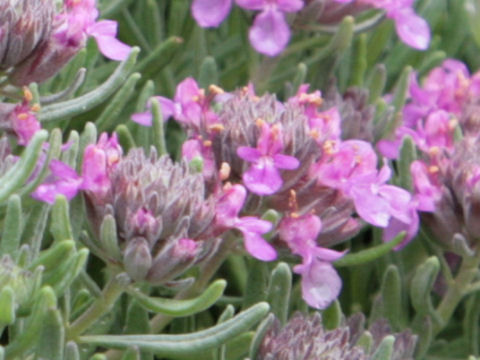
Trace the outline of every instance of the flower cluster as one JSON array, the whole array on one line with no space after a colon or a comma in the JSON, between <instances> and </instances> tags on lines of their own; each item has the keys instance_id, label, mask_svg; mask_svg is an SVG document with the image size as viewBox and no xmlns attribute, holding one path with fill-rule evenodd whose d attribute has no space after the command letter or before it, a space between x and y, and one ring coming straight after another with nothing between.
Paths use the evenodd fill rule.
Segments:
<instances>
[{"instance_id":1,"label":"flower cluster","mask_svg":"<svg viewBox=\"0 0 480 360\"><path fill-rule=\"evenodd\" d=\"M327 330L323 327L321 316L317 313L309 317L296 313L282 329L277 319L270 328L263 339L256 360L366 360L376 358L374 354L383 340L388 336L394 336L394 344L389 357L385 359L412 360L417 340L415 336L408 330L401 333L393 333L385 319L380 319L371 324L368 330L363 329L365 320L362 314L356 314L351 317L341 326L333 330ZM370 347L360 344L359 339L365 333L369 333L374 343Z\"/></svg>"},{"instance_id":2,"label":"flower cluster","mask_svg":"<svg viewBox=\"0 0 480 360\"><path fill-rule=\"evenodd\" d=\"M190 77L179 84L173 100L157 97L162 106L164 120L173 117L183 125L188 136L183 148L183 156L188 160L203 159L203 176L211 191L225 187L224 183L242 185L248 190L248 194L238 192L243 204L234 211L239 212L242 205L244 214L259 216L270 208L282 214L282 218L273 234L273 244L278 249L287 248L302 259L302 263L293 269L302 276L303 297L312 307L323 308L339 295L341 281L331 264L344 253L326 248L351 238L366 223L383 228L386 242L402 231L407 231L406 242L414 236L418 227L418 218L411 194L405 190L387 183L391 176L391 171L386 162L381 169L377 169L378 158L370 144L362 140L352 139L343 140L341 136L342 119L336 107L320 110L323 100L319 92L307 93L308 85L301 86L297 94L283 103L271 95L257 96L252 88L248 87L233 93L226 93L217 87L211 87L207 93ZM272 246L259 237L245 237L247 252L261 260L273 260L277 255ZM134 115L133 120L148 126L152 122L147 112Z\"/></svg>"},{"instance_id":3,"label":"flower cluster","mask_svg":"<svg viewBox=\"0 0 480 360\"><path fill-rule=\"evenodd\" d=\"M439 67L432 70L420 87L416 77L412 76L409 92L412 100L403 109L403 122L396 129L392 140L382 140L379 144L380 150L387 156L394 158L398 156L400 144L405 136L410 136L420 151L420 158L411 164L411 173L415 194L416 207L427 214L423 216L438 239L446 245L452 245L452 240L457 233L472 243L479 235L475 219L478 215L478 202L477 187L480 162L478 158L478 140L479 122L476 110L480 94L480 78L478 73L470 75L465 65L459 61L448 59Z\"/></svg>"}]
</instances>

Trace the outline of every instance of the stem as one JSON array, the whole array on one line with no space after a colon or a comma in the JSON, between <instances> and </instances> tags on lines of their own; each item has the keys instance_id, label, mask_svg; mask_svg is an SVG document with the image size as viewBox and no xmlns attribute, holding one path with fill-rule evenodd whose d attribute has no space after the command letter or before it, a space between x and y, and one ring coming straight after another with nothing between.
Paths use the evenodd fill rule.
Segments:
<instances>
[{"instance_id":1,"label":"stem","mask_svg":"<svg viewBox=\"0 0 480 360\"><path fill-rule=\"evenodd\" d=\"M124 291L125 287L124 283L119 281L116 274L114 274L103 290L101 296L95 300L95 301L89 308L89 309L73 322L68 331L68 340L74 340L109 311L111 310L116 301Z\"/></svg>"},{"instance_id":2,"label":"stem","mask_svg":"<svg viewBox=\"0 0 480 360\"><path fill-rule=\"evenodd\" d=\"M477 270L480 263L479 253L475 256L469 257L464 257L460 268L457 275L453 281L449 283L449 286L447 292L443 298L436 311L441 323L434 323L434 334L438 334L448 323L459 303L465 296L477 274Z\"/></svg>"}]
</instances>

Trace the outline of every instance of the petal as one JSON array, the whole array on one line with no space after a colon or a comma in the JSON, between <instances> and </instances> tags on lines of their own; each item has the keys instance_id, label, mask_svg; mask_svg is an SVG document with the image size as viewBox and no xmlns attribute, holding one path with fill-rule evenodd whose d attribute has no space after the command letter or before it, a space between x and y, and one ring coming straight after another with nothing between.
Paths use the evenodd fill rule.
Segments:
<instances>
[{"instance_id":1,"label":"petal","mask_svg":"<svg viewBox=\"0 0 480 360\"><path fill-rule=\"evenodd\" d=\"M278 9L284 12L296 12L302 9L303 5L304 5L302 0L277 0L277 5Z\"/></svg>"},{"instance_id":2,"label":"petal","mask_svg":"<svg viewBox=\"0 0 480 360\"><path fill-rule=\"evenodd\" d=\"M397 34L404 43L418 50L425 50L428 48L430 41L430 29L428 23L422 18L414 13L410 7L394 13L394 17Z\"/></svg>"},{"instance_id":3,"label":"petal","mask_svg":"<svg viewBox=\"0 0 480 360\"><path fill-rule=\"evenodd\" d=\"M237 148L237 155L242 159L249 162L256 162L260 159L261 155L260 151L258 149L250 147L242 146L241 146Z\"/></svg>"},{"instance_id":4,"label":"petal","mask_svg":"<svg viewBox=\"0 0 480 360\"><path fill-rule=\"evenodd\" d=\"M258 52L272 57L281 53L288 43L290 36L290 31L288 25L285 20L283 13L272 9L268 9L257 15L251 28L250 27L249 38L252 45Z\"/></svg>"},{"instance_id":5,"label":"petal","mask_svg":"<svg viewBox=\"0 0 480 360\"><path fill-rule=\"evenodd\" d=\"M244 173L242 178L245 186L252 192L258 195L271 195L280 189L283 183L283 181L278 171L274 166L271 160L263 158L259 162L251 166L249 170Z\"/></svg>"},{"instance_id":6,"label":"petal","mask_svg":"<svg viewBox=\"0 0 480 360\"><path fill-rule=\"evenodd\" d=\"M131 116L131 120L141 125L146 126L152 126L152 115L150 111L145 111L147 112L137 113L136 113Z\"/></svg>"},{"instance_id":7,"label":"petal","mask_svg":"<svg viewBox=\"0 0 480 360\"><path fill-rule=\"evenodd\" d=\"M270 222L253 217L244 217L237 220L236 224L236 228L241 231L244 237L245 249L254 257L263 261L272 261L278 256L275 250L261 235L271 230L272 226Z\"/></svg>"},{"instance_id":8,"label":"petal","mask_svg":"<svg viewBox=\"0 0 480 360\"><path fill-rule=\"evenodd\" d=\"M323 262L315 259L308 267L294 267L295 272L301 271L302 279L302 296L309 306L319 309L325 309L337 298L340 292L342 285L341 279L331 264L327 262Z\"/></svg>"},{"instance_id":9,"label":"petal","mask_svg":"<svg viewBox=\"0 0 480 360\"><path fill-rule=\"evenodd\" d=\"M267 3L267 0L236 0L237 5L245 9L250 10L262 10L266 7Z\"/></svg>"},{"instance_id":10,"label":"petal","mask_svg":"<svg viewBox=\"0 0 480 360\"><path fill-rule=\"evenodd\" d=\"M117 39L115 37L117 33L117 24L115 21L107 20L102 20L89 27L87 30L88 34L94 37L97 42L100 52L106 57L113 60L117 61L121 61L126 59L130 53L131 47L123 43Z\"/></svg>"},{"instance_id":11,"label":"petal","mask_svg":"<svg viewBox=\"0 0 480 360\"><path fill-rule=\"evenodd\" d=\"M232 0L194 0L192 6L192 12L195 19L199 26L204 27L216 27L220 25L226 17L230 11L232 3Z\"/></svg>"},{"instance_id":12,"label":"petal","mask_svg":"<svg viewBox=\"0 0 480 360\"><path fill-rule=\"evenodd\" d=\"M290 170L298 168L300 164L299 160L292 156L285 155L281 154L277 154L273 156L273 158L275 167L281 169L290 169Z\"/></svg>"}]
</instances>

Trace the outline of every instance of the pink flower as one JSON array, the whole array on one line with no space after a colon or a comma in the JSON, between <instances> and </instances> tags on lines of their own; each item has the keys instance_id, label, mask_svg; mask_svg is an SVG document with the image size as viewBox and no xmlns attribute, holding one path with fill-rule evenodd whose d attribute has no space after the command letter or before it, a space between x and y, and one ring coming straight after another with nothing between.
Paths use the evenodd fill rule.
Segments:
<instances>
[{"instance_id":1,"label":"pink flower","mask_svg":"<svg viewBox=\"0 0 480 360\"><path fill-rule=\"evenodd\" d=\"M297 217L287 217L282 220L279 226L279 234L281 239L285 241L293 253L302 256L303 263L294 267L295 272L302 275L302 294L303 298L310 306L321 309L326 308L331 302L337 298L340 292L342 284L341 279L330 263L342 257L345 253L323 248L317 246L315 241L319 234L322 227L321 221L317 216L310 214Z\"/></svg>"},{"instance_id":2,"label":"pink flower","mask_svg":"<svg viewBox=\"0 0 480 360\"><path fill-rule=\"evenodd\" d=\"M36 190L30 195L36 199L51 204L53 204L57 195L63 195L70 201L77 193L81 185L82 181L81 177L76 174L75 170L58 160L53 159L50 164L49 167L51 174L46 178L44 183L38 186Z\"/></svg>"},{"instance_id":3,"label":"pink flower","mask_svg":"<svg viewBox=\"0 0 480 360\"><path fill-rule=\"evenodd\" d=\"M101 201L107 194L110 189L111 184L109 175L120 159L122 155L122 151L115 133L109 138L107 133L102 133L97 143L88 145L85 149L84 154L82 168L82 176L83 180L81 188L91 193L97 200Z\"/></svg>"},{"instance_id":4,"label":"pink flower","mask_svg":"<svg viewBox=\"0 0 480 360\"><path fill-rule=\"evenodd\" d=\"M204 120L208 124L216 122L216 116L214 112L210 110L211 97L206 98L204 89L199 88L197 83L193 78L189 77L178 84L173 101L167 98L160 96L154 97L159 103L161 107L163 120L167 120L171 117L184 124L188 124L197 129ZM150 111L145 112L132 115L132 120L144 126L152 126L152 117Z\"/></svg>"},{"instance_id":5,"label":"pink flower","mask_svg":"<svg viewBox=\"0 0 480 360\"><path fill-rule=\"evenodd\" d=\"M275 259L277 255L275 249L261 236L271 230L272 226L270 222L253 217L243 217L239 218L238 215L245 201L246 195L246 191L244 187L238 184L231 186L226 186L223 193L217 202L216 209L216 224L222 228L238 229L243 234L246 250L254 257L263 261L270 261Z\"/></svg>"},{"instance_id":6,"label":"pink flower","mask_svg":"<svg viewBox=\"0 0 480 360\"><path fill-rule=\"evenodd\" d=\"M251 167L244 173L242 178L245 185L251 192L260 195L271 195L280 189L283 183L280 173L278 169L296 169L300 164L298 160L294 157L279 153L283 150L282 131L278 124L272 126L261 120L259 124L261 132L256 148L242 146L237 149L237 155L244 160L253 163Z\"/></svg>"},{"instance_id":7,"label":"pink flower","mask_svg":"<svg viewBox=\"0 0 480 360\"><path fill-rule=\"evenodd\" d=\"M85 43L87 35L95 38L99 47L100 52L107 57L113 60L123 60L127 58L132 48L116 39L117 29L117 22L109 20L96 21L98 13L95 0L65 0L64 4L66 12L57 16L57 21L64 24L57 29L54 35L57 40L67 46L71 46L71 44L77 44L81 46Z\"/></svg>"},{"instance_id":8,"label":"pink flower","mask_svg":"<svg viewBox=\"0 0 480 360\"><path fill-rule=\"evenodd\" d=\"M275 56L281 53L287 45L290 38L290 32L289 27L285 19L284 13L297 12L303 7L303 1L299 0L237 0L237 4L242 7L251 10L259 10L262 12L257 15L250 30L249 37L252 46L260 53L270 56Z\"/></svg>"},{"instance_id":9,"label":"pink flower","mask_svg":"<svg viewBox=\"0 0 480 360\"><path fill-rule=\"evenodd\" d=\"M12 128L18 138L18 144L25 146L29 143L30 140L37 131L41 129L40 123L37 119L30 106L29 106L25 100L23 103L16 106L13 110L9 116Z\"/></svg>"}]
</instances>

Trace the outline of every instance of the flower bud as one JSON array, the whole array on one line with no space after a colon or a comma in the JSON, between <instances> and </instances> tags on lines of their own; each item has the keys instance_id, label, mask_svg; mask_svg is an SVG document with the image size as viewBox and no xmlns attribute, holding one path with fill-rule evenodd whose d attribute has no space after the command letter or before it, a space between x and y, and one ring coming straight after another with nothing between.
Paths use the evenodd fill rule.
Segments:
<instances>
[{"instance_id":1,"label":"flower bud","mask_svg":"<svg viewBox=\"0 0 480 360\"><path fill-rule=\"evenodd\" d=\"M99 198L96 193L87 189L85 193L88 209L88 217L96 234L100 234L101 219L110 214L115 218L119 248L122 254L124 268L131 278L137 281L147 281L153 284L163 284L175 278L197 263L203 260L206 254L211 254L215 249L217 242L212 235L212 226L215 214L213 198L205 193L202 174L191 173L187 162L174 163L166 156L158 158L154 150L148 158L141 149L131 150L128 155L119 159L114 167L109 167L103 175L108 177L109 190L102 193L103 197ZM99 254L107 261L111 261L105 248L105 254Z\"/></svg>"},{"instance_id":2,"label":"flower bud","mask_svg":"<svg viewBox=\"0 0 480 360\"><path fill-rule=\"evenodd\" d=\"M3 0L0 6L0 70L6 70L11 67L16 66L35 54L49 38L52 31L52 26L55 10L55 5L53 0Z\"/></svg>"},{"instance_id":3,"label":"flower bud","mask_svg":"<svg viewBox=\"0 0 480 360\"><path fill-rule=\"evenodd\" d=\"M382 319L376 321L369 327L368 332L374 342L369 350L356 343L365 331L364 326L365 320L362 314L356 314L349 318L346 323L333 330L326 330L323 326L320 314L316 313L308 318L297 312L281 330L278 319L265 335L259 349L256 360L367 360L375 358L373 354L382 345L382 341L388 336L393 337L394 341L390 359L412 360L417 338L408 330L399 333L393 334L386 320Z\"/></svg>"}]
</instances>

